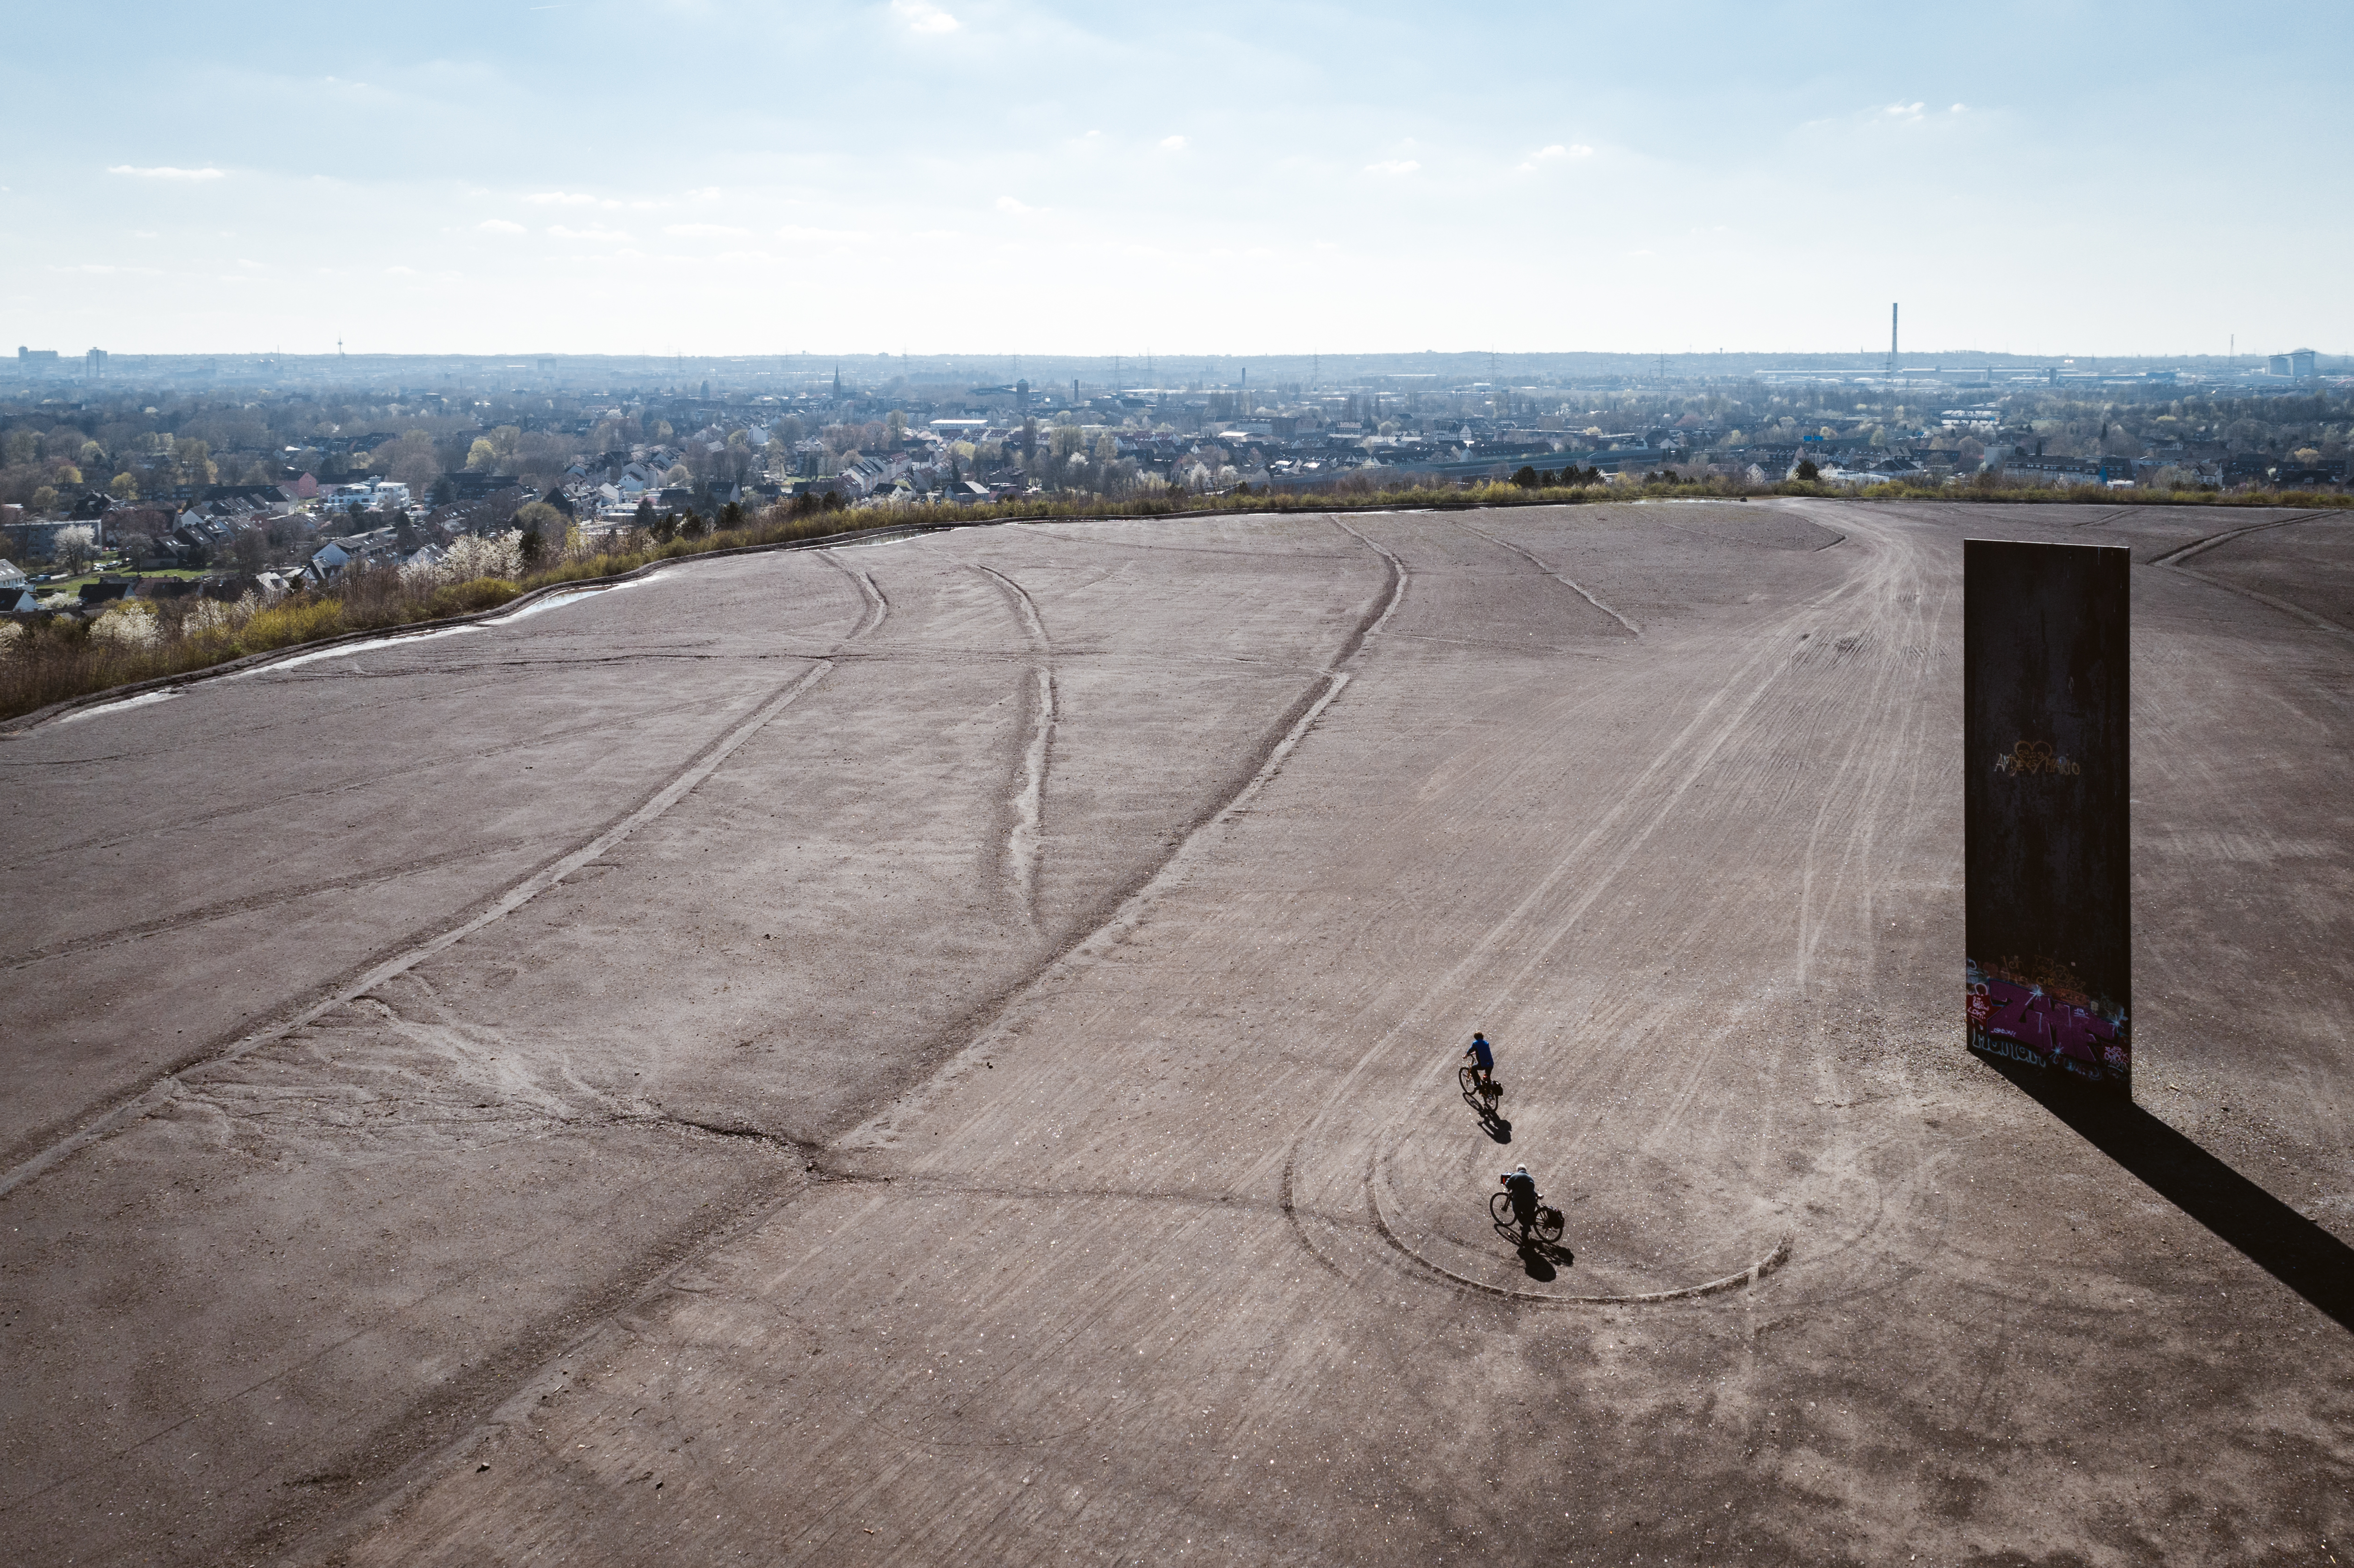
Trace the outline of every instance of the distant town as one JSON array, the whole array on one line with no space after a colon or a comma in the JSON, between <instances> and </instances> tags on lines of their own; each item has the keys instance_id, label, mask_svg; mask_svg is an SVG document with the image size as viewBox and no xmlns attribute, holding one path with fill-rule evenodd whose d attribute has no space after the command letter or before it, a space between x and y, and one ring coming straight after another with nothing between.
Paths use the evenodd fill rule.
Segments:
<instances>
[{"instance_id":1,"label":"distant town","mask_svg":"<svg viewBox=\"0 0 2354 1568\"><path fill-rule=\"evenodd\" d=\"M2354 366L2305 349L2244 359L2128 363L1961 355L1915 366L1890 356L1368 355L1184 362L783 357L718 359L175 358L20 349L0 378L0 611L53 613L80 602L62 587L97 569L212 578L266 599L364 566L430 567L462 539L558 529L573 549L602 534L697 528L783 504L875 508L978 504L1028 497L1382 490L1485 483L1709 484L1733 491L1803 480L1829 487L2097 485L2115 490L2341 490L2347 482Z\"/></svg>"}]
</instances>

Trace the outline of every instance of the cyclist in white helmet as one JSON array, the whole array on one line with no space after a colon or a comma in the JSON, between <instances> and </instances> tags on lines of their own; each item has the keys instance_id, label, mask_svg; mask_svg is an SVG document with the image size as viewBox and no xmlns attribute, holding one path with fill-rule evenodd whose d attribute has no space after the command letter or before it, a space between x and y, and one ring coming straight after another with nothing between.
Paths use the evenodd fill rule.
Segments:
<instances>
[{"instance_id":1,"label":"cyclist in white helmet","mask_svg":"<svg viewBox=\"0 0 2354 1568\"><path fill-rule=\"evenodd\" d=\"M1514 1217L1525 1234L1535 1224L1540 1197L1536 1183L1524 1164L1516 1167L1512 1171L1500 1175L1500 1183L1510 1197Z\"/></svg>"}]
</instances>

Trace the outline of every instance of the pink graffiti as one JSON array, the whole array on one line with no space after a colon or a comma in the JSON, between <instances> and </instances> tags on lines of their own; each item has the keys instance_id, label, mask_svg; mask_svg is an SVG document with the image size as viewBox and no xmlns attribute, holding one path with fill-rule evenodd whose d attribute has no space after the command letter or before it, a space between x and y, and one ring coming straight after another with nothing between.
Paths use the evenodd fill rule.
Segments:
<instances>
[{"instance_id":1,"label":"pink graffiti","mask_svg":"<svg viewBox=\"0 0 2354 1568\"><path fill-rule=\"evenodd\" d=\"M1996 979L1985 981L1986 1011L1982 1018L1977 997L1972 997L1971 1020L1988 1034L2014 1041L2044 1056L2061 1056L2084 1062L2124 1065L2130 1047L2115 1025L2096 1014L2050 997L2041 991Z\"/></svg>"}]
</instances>

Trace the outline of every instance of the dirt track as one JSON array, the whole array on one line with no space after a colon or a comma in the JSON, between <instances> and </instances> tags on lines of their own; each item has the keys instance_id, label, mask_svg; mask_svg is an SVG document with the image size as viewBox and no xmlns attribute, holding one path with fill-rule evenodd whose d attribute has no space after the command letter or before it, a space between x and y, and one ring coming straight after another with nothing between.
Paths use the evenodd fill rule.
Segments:
<instances>
[{"instance_id":1,"label":"dirt track","mask_svg":"<svg viewBox=\"0 0 2354 1568\"><path fill-rule=\"evenodd\" d=\"M2354 1520L2354 1211L2347 1123L2354 968L2354 525L2341 514L1756 503L1012 527L705 564L498 627L270 670L2 740L13 906L0 955L11 1092L0 1107L0 1533L23 1563L641 1563L1033 1561L2326 1562ZM1959 541L1966 535L2099 540L2135 547L2137 1116L2086 1118L1960 1048ZM1563 1256L1521 1256L1487 1222L1496 1171L1523 1159L1569 1217ZM1455 1090L1453 1057L1477 1026L1497 1040L1509 1128L1482 1128Z\"/></svg>"}]
</instances>

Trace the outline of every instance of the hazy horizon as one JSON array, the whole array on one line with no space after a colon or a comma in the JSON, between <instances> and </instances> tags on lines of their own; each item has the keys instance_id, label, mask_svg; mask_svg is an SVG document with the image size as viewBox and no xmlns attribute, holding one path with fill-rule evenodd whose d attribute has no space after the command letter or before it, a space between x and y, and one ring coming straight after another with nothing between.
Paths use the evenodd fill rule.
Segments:
<instances>
[{"instance_id":1,"label":"hazy horizon","mask_svg":"<svg viewBox=\"0 0 2354 1568\"><path fill-rule=\"evenodd\" d=\"M2344 7L2261 5L2221 26L2185 4L2133 13L2002 5L1967 17L1783 4L1649 14L1510 6L1466 17L1401 5L1100 12L1015 0L896 0L775 9L706 0L637 8L599 0L486 10L433 0L390 18L284 5L114 8L101 69L27 73L0 167L0 340L67 353L471 354L832 356L829 341L918 355L1304 356L1379 338L1439 352L1809 355L1885 353L1889 302L1903 302L1905 342L1983 344L1935 354L2172 358L2343 349L2354 322L2337 264L2354 231L2330 164L2337 66L2354 33ZM68 61L87 52L88 16L51 7L17 24L19 58Z\"/></svg>"}]
</instances>

